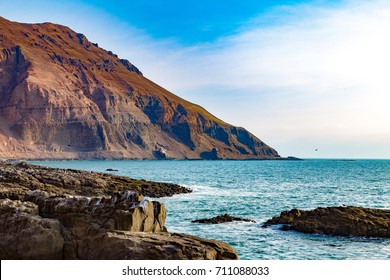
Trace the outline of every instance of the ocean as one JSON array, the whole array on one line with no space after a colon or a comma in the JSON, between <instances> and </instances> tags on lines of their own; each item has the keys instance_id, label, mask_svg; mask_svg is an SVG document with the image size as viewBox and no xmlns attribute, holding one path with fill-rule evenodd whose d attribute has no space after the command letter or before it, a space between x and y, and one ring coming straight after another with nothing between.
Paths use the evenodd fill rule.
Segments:
<instances>
[{"instance_id":1,"label":"ocean","mask_svg":"<svg viewBox=\"0 0 390 280\"><path fill-rule=\"evenodd\" d=\"M127 161L63 161L31 162L36 164L54 167L78 169L104 172L108 168L118 169L117 174L142 179L180 184L192 189L194 193L178 195L168 198L157 199L166 205L168 214L166 224L169 232L179 232L227 242L237 250L241 259L260 260L274 259L279 260L303 260L360 259L365 260L390 259L390 239L355 237L333 237L317 234L305 234L292 231L280 231L276 227L262 228L261 224L268 219L278 215L283 211L294 208L305 209L313 209L319 207L348 205L390 209L390 160L369 160L307 159L300 161L144 161L139 160ZM255 220L257 223L236 222L212 225L191 223L192 220L226 214Z\"/></svg>"}]
</instances>

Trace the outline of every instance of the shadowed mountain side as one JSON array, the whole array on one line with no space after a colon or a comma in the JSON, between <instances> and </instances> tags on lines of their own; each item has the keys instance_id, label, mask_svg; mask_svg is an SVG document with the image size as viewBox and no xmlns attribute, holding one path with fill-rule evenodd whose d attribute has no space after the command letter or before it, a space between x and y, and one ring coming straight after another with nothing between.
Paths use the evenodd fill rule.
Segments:
<instances>
[{"instance_id":1,"label":"shadowed mountain side","mask_svg":"<svg viewBox=\"0 0 390 280\"><path fill-rule=\"evenodd\" d=\"M138 68L129 62L87 40L84 35L73 31L67 27L51 23L35 24L25 24L12 22L0 17L0 157L5 158L53 159L58 158L70 159L75 158L90 159L95 158L196 159L267 159L280 158L277 152L243 128L232 126L215 117L204 109L177 96L144 77Z\"/></svg>"}]
</instances>

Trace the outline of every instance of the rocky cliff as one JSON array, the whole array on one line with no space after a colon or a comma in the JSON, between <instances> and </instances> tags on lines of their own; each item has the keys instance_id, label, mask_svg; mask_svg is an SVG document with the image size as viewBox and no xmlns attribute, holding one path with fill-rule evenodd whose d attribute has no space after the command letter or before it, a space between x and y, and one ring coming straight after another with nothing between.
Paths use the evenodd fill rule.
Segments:
<instances>
[{"instance_id":1,"label":"rocky cliff","mask_svg":"<svg viewBox=\"0 0 390 280\"><path fill-rule=\"evenodd\" d=\"M164 225L166 217L166 207L159 202L145 199L144 195L155 196L171 195L175 193L189 192L184 188L172 184L156 183L137 180L101 173L40 167L23 163L15 165L0 162L0 259L7 259L238 259L237 253L227 243L181 234L169 234Z\"/></svg>"},{"instance_id":2,"label":"rocky cliff","mask_svg":"<svg viewBox=\"0 0 390 280\"><path fill-rule=\"evenodd\" d=\"M280 158L277 152L243 128L232 126L220 120L201 107L180 98L144 77L138 68L129 62L89 41L84 35L73 31L67 27L51 23L35 24L25 24L12 22L0 17L0 158L107 158L186 159L265 159Z\"/></svg>"}]
</instances>

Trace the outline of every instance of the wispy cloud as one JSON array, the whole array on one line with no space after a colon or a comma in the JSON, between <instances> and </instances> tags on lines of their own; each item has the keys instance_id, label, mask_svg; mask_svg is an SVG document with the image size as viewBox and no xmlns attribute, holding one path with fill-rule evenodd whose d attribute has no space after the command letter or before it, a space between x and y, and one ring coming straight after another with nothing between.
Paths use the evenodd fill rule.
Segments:
<instances>
[{"instance_id":1,"label":"wispy cloud","mask_svg":"<svg viewBox=\"0 0 390 280\"><path fill-rule=\"evenodd\" d=\"M388 76L390 68L390 3L383 1L373 1L367 2L349 1L335 7L323 7L304 5L275 9L272 13L283 15L288 11L288 19L276 19L271 26L254 24L234 36L223 38L213 43L184 48L173 45L150 48L146 47L144 71L166 87L193 100L205 104L220 116L234 123L245 126L272 144L279 146L283 153L294 153L305 156L312 156L312 147L317 145L325 147L339 139L344 143L348 142L350 146L349 150L354 150L357 157L362 156L362 142L354 148L355 143L366 140L367 144L366 149L372 149L376 138L381 145L374 148L383 152L384 156L390 157L390 149L384 146L385 139L390 142L390 80ZM298 140L305 144L297 146L296 151L288 144ZM345 144L333 153L344 157ZM314 139L311 143L305 140ZM338 145L332 144L332 149Z\"/></svg>"}]
</instances>

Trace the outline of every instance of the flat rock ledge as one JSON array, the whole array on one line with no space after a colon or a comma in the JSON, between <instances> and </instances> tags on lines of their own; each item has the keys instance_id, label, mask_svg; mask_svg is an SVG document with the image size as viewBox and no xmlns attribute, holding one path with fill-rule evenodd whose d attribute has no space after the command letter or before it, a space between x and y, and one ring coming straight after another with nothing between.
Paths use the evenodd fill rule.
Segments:
<instances>
[{"instance_id":1,"label":"flat rock ledge","mask_svg":"<svg viewBox=\"0 0 390 280\"><path fill-rule=\"evenodd\" d=\"M137 192L139 184L127 178L99 173L38 167L27 164L12 165L0 162L0 259L7 259L163 259L239 259L236 251L227 243L182 234L168 233L165 226L166 212L164 204L146 199L144 194ZM157 190L158 185L152 187Z\"/></svg>"},{"instance_id":2,"label":"flat rock ledge","mask_svg":"<svg viewBox=\"0 0 390 280\"><path fill-rule=\"evenodd\" d=\"M238 217L231 216L227 214L223 214L225 215L222 215L211 218L200 219L192 221L192 223L200 223L213 224L217 224L231 222L236 221L249 222L256 223L256 221L249 219L242 218Z\"/></svg>"},{"instance_id":3,"label":"flat rock ledge","mask_svg":"<svg viewBox=\"0 0 390 280\"><path fill-rule=\"evenodd\" d=\"M77 170L45 167L29 164L23 161L15 164L8 163L0 161L0 181L2 185L11 188L19 187L28 190L38 190L47 191L54 194L62 194L88 196L109 196L116 192L125 191L132 191L150 197L169 197L178 194L191 193L192 190L176 184L156 182L133 179L128 177L105 173Z\"/></svg>"},{"instance_id":4,"label":"flat rock ledge","mask_svg":"<svg viewBox=\"0 0 390 280\"><path fill-rule=\"evenodd\" d=\"M275 217L265 222L262 227L266 227L272 225L282 225L281 230L293 230L305 233L320 234L324 234L334 236L352 236L371 237L390 238L390 210L375 209L351 206L345 207L330 207L318 208L308 211L296 209L282 212L279 217Z\"/></svg>"}]
</instances>

